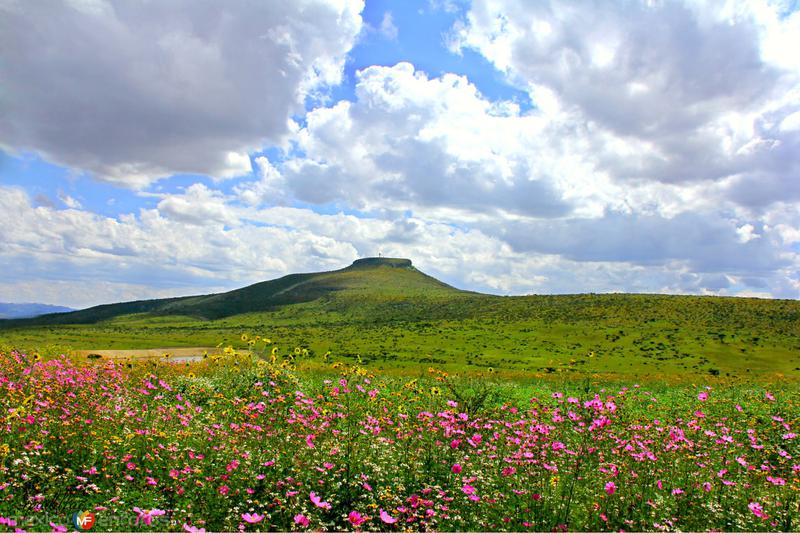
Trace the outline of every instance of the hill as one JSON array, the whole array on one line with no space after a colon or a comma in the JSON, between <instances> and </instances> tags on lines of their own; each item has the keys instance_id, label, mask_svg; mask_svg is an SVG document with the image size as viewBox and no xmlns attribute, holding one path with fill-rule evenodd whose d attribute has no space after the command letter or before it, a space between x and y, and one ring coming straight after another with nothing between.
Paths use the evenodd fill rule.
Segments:
<instances>
[{"instance_id":1,"label":"hill","mask_svg":"<svg viewBox=\"0 0 800 533\"><path fill-rule=\"evenodd\" d=\"M340 291L346 291L351 296L355 295L420 297L460 291L417 270L409 259L381 258L364 258L345 268L327 272L292 274L273 280L258 283L239 289L223 293L173 298L136 301L96 306L78 311L40 316L29 320L17 320L0 322L0 327L15 327L36 325L91 324L126 315L146 313L155 316L170 316L179 315L211 320L247 313L275 310L283 306L318 300Z\"/></svg>"},{"instance_id":2,"label":"hill","mask_svg":"<svg viewBox=\"0 0 800 533\"><path fill-rule=\"evenodd\" d=\"M325 351L347 359L363 361L377 367L414 371L432 365L457 371L493 368L523 374L615 372L656 378L679 375L783 375L800 378L800 302L787 300L634 294L597 294L501 297L459 290L417 270L408 259L368 258L336 271L290 275L224 293L106 305L69 313L0 322L0 342L23 348L40 348L49 344L85 349L105 349L214 346L221 342L242 346L242 333L258 334L276 340L281 350L308 349L308 364L319 364Z\"/></svg>"},{"instance_id":3,"label":"hill","mask_svg":"<svg viewBox=\"0 0 800 533\"><path fill-rule=\"evenodd\" d=\"M6 303L0 302L0 319L30 318L49 313L61 313L74 311L75 310L67 307L53 305L34 303Z\"/></svg>"}]
</instances>

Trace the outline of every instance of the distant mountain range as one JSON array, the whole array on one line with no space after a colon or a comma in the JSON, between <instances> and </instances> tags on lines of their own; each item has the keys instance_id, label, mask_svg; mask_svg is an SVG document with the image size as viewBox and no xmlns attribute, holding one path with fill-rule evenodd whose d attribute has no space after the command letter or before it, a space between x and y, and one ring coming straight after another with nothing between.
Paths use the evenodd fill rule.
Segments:
<instances>
[{"instance_id":1,"label":"distant mountain range","mask_svg":"<svg viewBox=\"0 0 800 533\"><path fill-rule=\"evenodd\" d=\"M0 319L30 318L46 314L55 313L61 313L74 311L74 309L66 307L45 304L31 303L4 303L0 302Z\"/></svg>"}]
</instances>

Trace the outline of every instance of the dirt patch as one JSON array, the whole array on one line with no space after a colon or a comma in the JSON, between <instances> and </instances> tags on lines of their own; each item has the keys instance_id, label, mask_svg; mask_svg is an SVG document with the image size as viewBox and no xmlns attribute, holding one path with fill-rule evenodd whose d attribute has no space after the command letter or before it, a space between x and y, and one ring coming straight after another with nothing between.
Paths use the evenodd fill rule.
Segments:
<instances>
[{"instance_id":1,"label":"dirt patch","mask_svg":"<svg viewBox=\"0 0 800 533\"><path fill-rule=\"evenodd\" d=\"M206 351L209 355L220 354L221 350L215 347L190 347L186 348L159 348L145 349L123 350L107 350L103 349L87 350L75 350L78 356L94 359L100 358L107 359L145 359L164 358L164 354L170 354L169 359L181 361L184 360L194 360L201 359Z\"/></svg>"}]
</instances>

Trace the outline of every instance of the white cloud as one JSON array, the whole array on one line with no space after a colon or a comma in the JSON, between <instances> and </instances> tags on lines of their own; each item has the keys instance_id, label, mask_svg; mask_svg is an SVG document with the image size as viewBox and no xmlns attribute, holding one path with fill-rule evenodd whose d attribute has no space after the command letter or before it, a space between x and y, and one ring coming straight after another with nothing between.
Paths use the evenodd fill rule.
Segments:
<instances>
[{"instance_id":1,"label":"white cloud","mask_svg":"<svg viewBox=\"0 0 800 533\"><path fill-rule=\"evenodd\" d=\"M200 173L223 179L250 173L248 153L287 135L290 113L301 111L304 95L340 81L345 58L361 28L363 0L308 0L282 3L239 0L217 4L189 1L131 3L113 0L3 3L0 19L0 77L4 80L0 99L0 147L10 151L34 151L59 164L91 172L103 180L139 189L159 178L176 173Z\"/></svg>"},{"instance_id":2,"label":"white cloud","mask_svg":"<svg viewBox=\"0 0 800 533\"><path fill-rule=\"evenodd\" d=\"M528 90L535 105L545 109L560 109L569 114L574 129L587 132L586 141L595 169L607 172L616 180L685 183L695 181L719 181L736 177L746 183L755 180L764 182L758 205L797 199L794 194L787 198L781 190L797 167L800 140L791 117L800 106L800 67L789 43L799 42L795 30L800 20L798 13L783 17L773 4L762 2L640 2L592 4L550 1L533 4L511 0L476 0L457 30L456 46L480 52L519 87ZM744 205L752 205L742 193L732 190L727 197Z\"/></svg>"},{"instance_id":3,"label":"white cloud","mask_svg":"<svg viewBox=\"0 0 800 533\"><path fill-rule=\"evenodd\" d=\"M0 299L12 301L37 300L79 307L122 300L193 294L220 291L294 272L328 270L345 266L356 258L378 254L412 258L419 268L456 286L505 294L602 291L674 292L729 291L719 278L694 272L686 262L664 261L639 264L611 257L572 257L558 251L534 253L516 248L490 232L410 217L396 219L362 218L344 214L322 215L307 209L279 207L257 209L235 205L233 197L225 198L197 184L178 195L166 195L157 209L149 209L114 219L79 210L61 210L50 207L34 207L26 193L17 188L0 188L0 259L6 267L0 289ZM774 289L771 294L798 294L785 272L766 271L752 278ZM226 226L213 220L221 203L238 224ZM212 219L207 224L183 217L184 212L207 211Z\"/></svg>"},{"instance_id":4,"label":"white cloud","mask_svg":"<svg viewBox=\"0 0 800 533\"><path fill-rule=\"evenodd\" d=\"M74 209L81 209L82 207L81 203L76 199L69 195L68 195L61 190L58 195L59 199L63 204L69 208Z\"/></svg>"},{"instance_id":5,"label":"white cloud","mask_svg":"<svg viewBox=\"0 0 800 533\"><path fill-rule=\"evenodd\" d=\"M386 38L390 40L396 40L398 36L398 29L394 23L393 16L391 12L388 11L384 13L381 24L380 29L381 34Z\"/></svg>"}]
</instances>

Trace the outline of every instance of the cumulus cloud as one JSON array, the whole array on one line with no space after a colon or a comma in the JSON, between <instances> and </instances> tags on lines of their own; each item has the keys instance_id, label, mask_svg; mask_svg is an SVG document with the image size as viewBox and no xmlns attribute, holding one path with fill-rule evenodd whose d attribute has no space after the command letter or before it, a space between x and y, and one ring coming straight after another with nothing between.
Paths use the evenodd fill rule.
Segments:
<instances>
[{"instance_id":1,"label":"cumulus cloud","mask_svg":"<svg viewBox=\"0 0 800 533\"><path fill-rule=\"evenodd\" d=\"M53 162L93 173L102 179L130 187L142 188L158 178L176 173L198 173L223 178L247 174L252 170L248 153L268 142L275 142L288 133L287 121L292 113L301 110L304 94L340 81L345 58L361 28L363 0L306 0L294 2L253 2L239 0L221 3L183 0L137 3L112 0L50 0L43 2L3 2L0 6L0 77L4 80L0 99L0 146L9 151L35 150Z\"/></svg>"},{"instance_id":2,"label":"cumulus cloud","mask_svg":"<svg viewBox=\"0 0 800 533\"><path fill-rule=\"evenodd\" d=\"M596 168L610 173L615 179L671 182L716 181L737 177L745 186L754 180L764 183L757 203L762 205L785 200L782 189L796 173L800 146L793 116L800 104L800 67L790 51L800 46L798 12L786 16L769 3L661 2L595 3L554 1L531 3L509 0L476 0L455 33L455 49L470 48L484 55L516 85L528 90L536 106L558 107L571 114L576 128L585 130ZM727 197L746 205L750 203L738 189Z\"/></svg>"},{"instance_id":3,"label":"cumulus cloud","mask_svg":"<svg viewBox=\"0 0 800 533\"><path fill-rule=\"evenodd\" d=\"M521 116L518 109L511 103L495 104L482 96L466 78L450 74L432 79L409 63L400 63L392 67L372 66L357 73L356 102L341 101L330 107L315 109L308 114L306 127L297 133L297 150L303 155L285 160L282 171L287 185L298 199L313 203L343 203L366 210L425 208L451 208L465 212L492 213L503 211L545 217L566 215L573 207L565 197L569 192L558 181L579 180L580 162L567 151L542 146L539 140L544 129L559 126L547 124L540 116Z\"/></svg>"}]
</instances>

